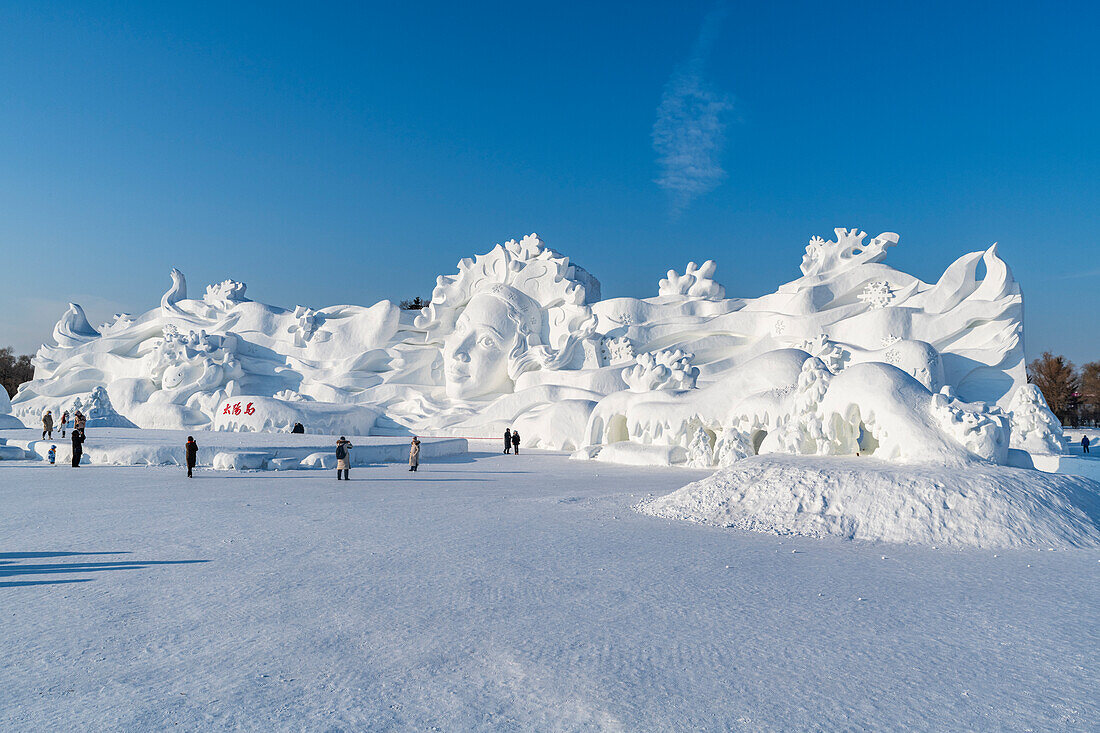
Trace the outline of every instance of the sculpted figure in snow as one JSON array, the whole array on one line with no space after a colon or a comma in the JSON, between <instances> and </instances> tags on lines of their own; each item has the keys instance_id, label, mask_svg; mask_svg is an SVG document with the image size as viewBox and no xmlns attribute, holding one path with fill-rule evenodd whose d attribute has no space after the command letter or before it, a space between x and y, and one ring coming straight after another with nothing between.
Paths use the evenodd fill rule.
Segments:
<instances>
[{"instance_id":1,"label":"sculpted figure in snow","mask_svg":"<svg viewBox=\"0 0 1100 733\"><path fill-rule=\"evenodd\" d=\"M512 240L473 260L461 260L457 276L440 276L430 304L416 320L416 326L425 329L427 342L441 342L442 374L447 396L456 401L480 400L514 391L516 382L523 373L538 370L556 370L583 365L584 353L579 345L593 333L595 322L587 302L598 295L598 284L589 274L548 248L533 234L520 241Z\"/></svg>"}]
</instances>

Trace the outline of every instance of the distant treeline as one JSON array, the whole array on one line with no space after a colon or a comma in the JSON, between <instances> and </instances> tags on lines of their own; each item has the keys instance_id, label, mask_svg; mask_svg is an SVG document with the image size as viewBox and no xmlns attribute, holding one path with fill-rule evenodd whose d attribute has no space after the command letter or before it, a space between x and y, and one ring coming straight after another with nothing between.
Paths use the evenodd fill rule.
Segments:
<instances>
[{"instance_id":1,"label":"distant treeline","mask_svg":"<svg viewBox=\"0 0 1100 733\"><path fill-rule=\"evenodd\" d=\"M29 355L16 356L12 347L0 348L0 383L7 392L10 397L14 396L20 384L29 381L33 378L34 368L31 362L33 356Z\"/></svg>"},{"instance_id":2,"label":"distant treeline","mask_svg":"<svg viewBox=\"0 0 1100 733\"><path fill-rule=\"evenodd\" d=\"M1096 425L1100 420L1100 361L1087 362L1079 370L1063 356L1044 352L1039 358L1032 361L1027 368L1027 379L1041 390L1051 410L1065 426Z\"/></svg>"}]
</instances>

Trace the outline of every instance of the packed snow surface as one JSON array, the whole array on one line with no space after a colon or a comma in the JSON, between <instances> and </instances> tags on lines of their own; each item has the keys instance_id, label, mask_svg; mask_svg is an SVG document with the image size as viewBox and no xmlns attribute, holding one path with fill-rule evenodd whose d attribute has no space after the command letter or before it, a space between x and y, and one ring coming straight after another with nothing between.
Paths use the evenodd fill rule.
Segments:
<instances>
[{"instance_id":1,"label":"packed snow surface","mask_svg":"<svg viewBox=\"0 0 1100 733\"><path fill-rule=\"evenodd\" d=\"M688 730L1094 730L1100 713L1100 550L986 551L773 536L655 518L630 510L646 494L667 494L703 471L625 467L536 453L506 456L493 452L425 461L416 475L396 464L355 469L346 483L329 472L200 472L189 482L180 467L52 467L43 463L0 463L0 730Z\"/></svg>"},{"instance_id":2,"label":"packed snow surface","mask_svg":"<svg viewBox=\"0 0 1100 733\"><path fill-rule=\"evenodd\" d=\"M1057 475L1038 471L977 464L961 469L919 465L901 466L869 458L831 457L755 456L664 496L643 501L638 508L646 514L741 529L816 537L832 535L841 538L944 546L1005 547L1100 547L1100 484L1079 476Z\"/></svg>"}]
</instances>

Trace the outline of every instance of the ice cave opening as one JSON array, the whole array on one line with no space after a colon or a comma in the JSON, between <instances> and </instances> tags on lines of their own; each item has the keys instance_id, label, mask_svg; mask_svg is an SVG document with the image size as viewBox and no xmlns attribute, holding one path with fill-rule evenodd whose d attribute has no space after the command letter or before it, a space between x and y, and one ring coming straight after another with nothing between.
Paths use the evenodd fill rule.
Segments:
<instances>
[{"instance_id":1,"label":"ice cave opening","mask_svg":"<svg viewBox=\"0 0 1100 733\"><path fill-rule=\"evenodd\" d=\"M871 431L866 426L862 421L859 425L859 433L858 440L859 452L863 455L872 455L879 446L879 443Z\"/></svg>"},{"instance_id":2,"label":"ice cave opening","mask_svg":"<svg viewBox=\"0 0 1100 733\"><path fill-rule=\"evenodd\" d=\"M607 429L607 443L623 442L629 440L629 435L626 415L614 415L609 419Z\"/></svg>"},{"instance_id":3,"label":"ice cave opening","mask_svg":"<svg viewBox=\"0 0 1100 733\"><path fill-rule=\"evenodd\" d=\"M751 437L751 442L754 454L758 455L762 443L769 433L765 430L761 429L754 432Z\"/></svg>"}]
</instances>

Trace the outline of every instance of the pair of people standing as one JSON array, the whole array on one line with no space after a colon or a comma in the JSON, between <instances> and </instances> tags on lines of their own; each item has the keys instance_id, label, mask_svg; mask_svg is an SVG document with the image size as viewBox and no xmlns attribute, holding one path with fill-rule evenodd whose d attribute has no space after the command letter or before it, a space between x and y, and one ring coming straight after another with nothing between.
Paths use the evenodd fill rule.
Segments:
<instances>
[{"instance_id":1,"label":"pair of people standing","mask_svg":"<svg viewBox=\"0 0 1100 733\"><path fill-rule=\"evenodd\" d=\"M506 428L504 436L504 453L507 454L514 451L514 454L519 455L520 437L518 430L514 431Z\"/></svg>"},{"instance_id":2,"label":"pair of people standing","mask_svg":"<svg viewBox=\"0 0 1100 733\"><path fill-rule=\"evenodd\" d=\"M337 480L350 480L350 451L353 445L342 435L336 444L337 472ZM409 470L414 472L418 470L421 441L414 436L411 443L409 458Z\"/></svg>"}]
</instances>

